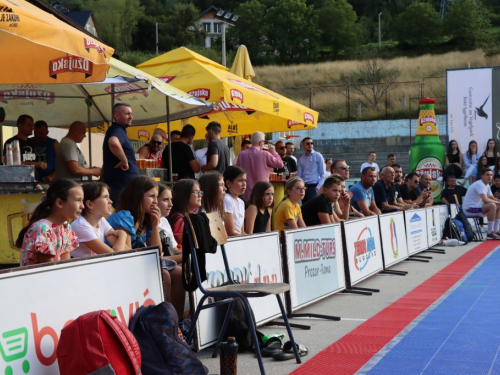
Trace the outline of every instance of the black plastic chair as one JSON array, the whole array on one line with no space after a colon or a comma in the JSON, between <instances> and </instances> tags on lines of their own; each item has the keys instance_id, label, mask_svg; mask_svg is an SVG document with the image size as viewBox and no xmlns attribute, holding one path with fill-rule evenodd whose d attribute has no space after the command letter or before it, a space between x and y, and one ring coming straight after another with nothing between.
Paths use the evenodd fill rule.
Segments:
<instances>
[{"instance_id":1,"label":"black plastic chair","mask_svg":"<svg viewBox=\"0 0 500 375\"><path fill-rule=\"evenodd\" d=\"M189 344L192 338L195 326L201 310L215 306L216 304L203 305L206 299L210 297L219 298L230 298L230 304L212 357L215 358L218 352L219 344L223 337L227 327L228 319L233 307L234 302L234 298L240 298L244 305L249 326L251 330L253 342L260 369L261 374L266 374L263 363L258 340L249 304L247 298L251 298L264 297L270 295L275 295L277 299L294 352L297 363L301 364L301 360L298 351L287 317L286 312L280 294L289 291L290 285L283 283L260 283L236 284L232 278L226 254L224 245L227 241L227 235L224 226L220 217L217 213L207 214L210 221L210 231L213 237L216 239L222 254L225 269L230 285L226 285L206 290L202 285L198 265L195 248L198 248L198 244L189 216L184 217L185 229L189 238L191 258L194 270L194 274L199 290L203 295L198 304L186 340Z\"/></svg>"}]
</instances>

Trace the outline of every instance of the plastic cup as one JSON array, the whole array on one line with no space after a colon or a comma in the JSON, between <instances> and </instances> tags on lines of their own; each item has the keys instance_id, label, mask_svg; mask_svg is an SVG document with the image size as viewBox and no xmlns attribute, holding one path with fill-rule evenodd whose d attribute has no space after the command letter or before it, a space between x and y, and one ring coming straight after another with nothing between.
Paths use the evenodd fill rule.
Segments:
<instances>
[{"instance_id":1,"label":"plastic cup","mask_svg":"<svg viewBox=\"0 0 500 375\"><path fill-rule=\"evenodd\" d=\"M177 182L178 180L178 175L177 173L173 173L172 176L172 178L173 182Z\"/></svg>"}]
</instances>

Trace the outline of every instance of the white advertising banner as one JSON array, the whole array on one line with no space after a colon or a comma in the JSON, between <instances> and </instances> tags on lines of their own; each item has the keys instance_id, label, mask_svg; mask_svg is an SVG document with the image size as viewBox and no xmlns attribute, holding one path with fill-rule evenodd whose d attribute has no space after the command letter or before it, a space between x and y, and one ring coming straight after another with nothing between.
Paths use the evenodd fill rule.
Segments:
<instances>
[{"instance_id":1,"label":"white advertising banner","mask_svg":"<svg viewBox=\"0 0 500 375\"><path fill-rule=\"evenodd\" d=\"M449 211L449 206L447 205L441 205L437 207L439 207L440 221L440 230L439 234L442 238L443 236L445 223L447 218L451 217L450 216Z\"/></svg>"},{"instance_id":2,"label":"white advertising banner","mask_svg":"<svg viewBox=\"0 0 500 375\"><path fill-rule=\"evenodd\" d=\"M435 245L440 242L442 232L440 232L441 228L440 221L440 213L439 206L435 206L426 208L427 236L427 244L429 248Z\"/></svg>"},{"instance_id":3,"label":"white advertising banner","mask_svg":"<svg viewBox=\"0 0 500 375\"><path fill-rule=\"evenodd\" d=\"M158 249L146 249L131 252L119 253L63 262L39 267L15 269L11 272L0 273L0 298L2 305L0 312L0 369L7 374L21 374L46 375L59 374L56 351L61 329L81 315L98 310L108 310L127 326L130 319L141 305L157 304L163 301L163 292Z\"/></svg>"},{"instance_id":4,"label":"white advertising banner","mask_svg":"<svg viewBox=\"0 0 500 375\"><path fill-rule=\"evenodd\" d=\"M346 259L349 275L345 276L349 279L348 288L376 273L383 270L382 250L381 245L379 224L377 216L373 216L366 218L344 222L343 225L346 243Z\"/></svg>"},{"instance_id":5,"label":"white advertising banner","mask_svg":"<svg viewBox=\"0 0 500 375\"><path fill-rule=\"evenodd\" d=\"M279 232L275 231L270 233L264 233L240 237L229 238L225 247L229 265L231 269L233 280L242 283L283 283L281 252L280 254ZM216 343L226 312L227 304L203 310L200 314L197 324L198 345L197 350L207 347ZM273 295L264 297L248 299L254 313L257 325L262 325L282 315L276 297ZM221 252L219 248L216 254L206 254L206 271L207 279L203 284L206 289L217 287L228 281ZM196 306L203 295L198 291L194 292Z\"/></svg>"},{"instance_id":6,"label":"white advertising banner","mask_svg":"<svg viewBox=\"0 0 500 375\"><path fill-rule=\"evenodd\" d=\"M447 70L447 109L448 119L447 123L449 140L456 140L461 150L465 153L471 140L475 140L478 144L478 152L483 152L486 148L487 139L494 138L492 128L492 68L477 68L475 69Z\"/></svg>"},{"instance_id":7,"label":"white advertising banner","mask_svg":"<svg viewBox=\"0 0 500 375\"><path fill-rule=\"evenodd\" d=\"M409 255L413 255L424 250L428 250L427 241L426 211L425 207L424 209L410 210L404 212L405 216L405 220L407 237L407 243L408 251Z\"/></svg>"},{"instance_id":8,"label":"white advertising banner","mask_svg":"<svg viewBox=\"0 0 500 375\"><path fill-rule=\"evenodd\" d=\"M408 250L406 240L406 231L404 223L404 216L403 212L398 212L381 215L379 217L382 247L384 258L384 267L387 268L400 262L408 258Z\"/></svg>"},{"instance_id":9,"label":"white advertising banner","mask_svg":"<svg viewBox=\"0 0 500 375\"><path fill-rule=\"evenodd\" d=\"M339 223L291 230L285 232L290 289L290 294L292 311L296 310L341 290L345 289L345 283L341 228Z\"/></svg>"}]
</instances>

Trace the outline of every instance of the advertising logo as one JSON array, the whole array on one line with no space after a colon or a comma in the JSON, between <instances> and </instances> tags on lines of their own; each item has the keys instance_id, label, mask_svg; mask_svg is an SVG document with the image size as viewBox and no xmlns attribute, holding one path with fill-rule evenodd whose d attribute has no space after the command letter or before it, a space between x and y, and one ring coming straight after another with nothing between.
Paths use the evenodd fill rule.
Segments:
<instances>
[{"instance_id":1,"label":"advertising logo","mask_svg":"<svg viewBox=\"0 0 500 375\"><path fill-rule=\"evenodd\" d=\"M304 240L300 239L296 239L294 242L294 247L295 251L294 253L295 263L305 262L332 258L336 258L336 244L335 239L331 238L326 238L322 239L308 239Z\"/></svg>"},{"instance_id":2,"label":"advertising logo","mask_svg":"<svg viewBox=\"0 0 500 375\"><path fill-rule=\"evenodd\" d=\"M105 49L105 48L97 44L93 41L86 38L84 38L84 47L87 51L88 53L91 48L96 50L98 53L102 53L106 58Z\"/></svg>"},{"instance_id":3,"label":"advertising logo","mask_svg":"<svg viewBox=\"0 0 500 375\"><path fill-rule=\"evenodd\" d=\"M288 120L287 125L288 128L292 128L291 127L296 125L298 126L302 126L306 127L306 125L302 123L300 123L296 121Z\"/></svg>"},{"instance_id":4,"label":"advertising logo","mask_svg":"<svg viewBox=\"0 0 500 375\"><path fill-rule=\"evenodd\" d=\"M259 92L268 95L277 99L279 99L280 98L270 93L252 85L248 83L233 79L227 79L230 81L240 86L249 90Z\"/></svg>"},{"instance_id":5,"label":"advertising logo","mask_svg":"<svg viewBox=\"0 0 500 375\"><path fill-rule=\"evenodd\" d=\"M138 130L138 138L143 137L145 137L148 141L150 138L150 133L146 130Z\"/></svg>"},{"instance_id":6,"label":"advertising logo","mask_svg":"<svg viewBox=\"0 0 500 375\"><path fill-rule=\"evenodd\" d=\"M163 76L161 77L157 77L157 78L166 83L168 83L172 81L172 80L176 78L176 76Z\"/></svg>"},{"instance_id":7,"label":"advertising logo","mask_svg":"<svg viewBox=\"0 0 500 375\"><path fill-rule=\"evenodd\" d=\"M49 104L54 103L55 99L55 93L50 91L34 89L12 89L10 90L4 90L0 91L0 102L6 103L10 100L26 100L26 99L43 101Z\"/></svg>"},{"instance_id":8,"label":"advertising logo","mask_svg":"<svg viewBox=\"0 0 500 375\"><path fill-rule=\"evenodd\" d=\"M430 185L432 192L432 198L436 198L441 193L442 189L442 185L437 179L442 176L443 171L443 167L439 159L432 157L428 157L423 159L418 163L416 167L415 172L421 176L424 174L429 174L432 180Z\"/></svg>"},{"instance_id":9,"label":"advertising logo","mask_svg":"<svg viewBox=\"0 0 500 375\"><path fill-rule=\"evenodd\" d=\"M0 336L0 353L4 362L9 363L25 357L28 349L28 331L26 327L20 328L4 332ZM24 360L22 363L22 369L25 374L29 373L30 367L29 360ZM7 365L5 369L5 374L8 375L15 374L11 365Z\"/></svg>"},{"instance_id":10,"label":"advertising logo","mask_svg":"<svg viewBox=\"0 0 500 375\"><path fill-rule=\"evenodd\" d=\"M390 225L391 242L391 246L394 257L396 260L398 257L398 241L397 237L396 224L394 218L392 218L391 217L389 227Z\"/></svg>"},{"instance_id":11,"label":"advertising logo","mask_svg":"<svg viewBox=\"0 0 500 375\"><path fill-rule=\"evenodd\" d=\"M413 235L422 232L422 219L416 212L410 219L410 234Z\"/></svg>"},{"instance_id":12,"label":"advertising logo","mask_svg":"<svg viewBox=\"0 0 500 375\"><path fill-rule=\"evenodd\" d=\"M49 77L56 79L58 74L70 72L71 73L75 72L84 73L86 78L92 75L93 69L93 63L87 59L81 57L71 56L65 56L49 61Z\"/></svg>"},{"instance_id":13,"label":"advertising logo","mask_svg":"<svg viewBox=\"0 0 500 375\"><path fill-rule=\"evenodd\" d=\"M234 100L235 98L239 99L243 104L243 93L240 91L236 89L231 89L230 92L230 96L231 100Z\"/></svg>"},{"instance_id":14,"label":"advertising logo","mask_svg":"<svg viewBox=\"0 0 500 375\"><path fill-rule=\"evenodd\" d=\"M488 96L485 101L479 108L477 107L475 107L475 118L476 120L476 115L483 118L488 119L488 115L483 109L483 108L487 102L489 98L489 96Z\"/></svg>"},{"instance_id":15,"label":"advertising logo","mask_svg":"<svg viewBox=\"0 0 500 375\"><path fill-rule=\"evenodd\" d=\"M363 228L358 236L357 240L354 244L355 251L354 254L354 263L357 270L362 271L366 266L371 258L377 256L376 249L375 240L369 227Z\"/></svg>"},{"instance_id":16,"label":"advertising logo","mask_svg":"<svg viewBox=\"0 0 500 375\"><path fill-rule=\"evenodd\" d=\"M314 117L311 113L305 112L304 115L304 122L310 121L313 125L314 123Z\"/></svg>"},{"instance_id":17,"label":"advertising logo","mask_svg":"<svg viewBox=\"0 0 500 375\"><path fill-rule=\"evenodd\" d=\"M136 84L132 83L125 83L121 84L114 84L115 99L119 99L121 97L125 95L132 94L141 94L145 96L146 98L148 95L147 90ZM111 86L109 86L104 89L107 93L111 93Z\"/></svg>"},{"instance_id":18,"label":"advertising logo","mask_svg":"<svg viewBox=\"0 0 500 375\"><path fill-rule=\"evenodd\" d=\"M210 96L210 91L209 89L199 88L197 89L195 89L188 92L188 94L199 98L204 98L202 99L208 100Z\"/></svg>"}]
</instances>

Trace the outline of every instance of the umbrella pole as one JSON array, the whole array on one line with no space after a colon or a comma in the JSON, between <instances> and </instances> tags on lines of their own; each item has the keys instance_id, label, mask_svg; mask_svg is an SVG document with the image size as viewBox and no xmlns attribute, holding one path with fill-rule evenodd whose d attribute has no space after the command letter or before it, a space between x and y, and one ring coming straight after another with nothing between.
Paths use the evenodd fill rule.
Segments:
<instances>
[{"instance_id":1,"label":"umbrella pole","mask_svg":"<svg viewBox=\"0 0 500 375\"><path fill-rule=\"evenodd\" d=\"M166 98L166 102L167 120L167 128L168 142L169 150L168 155L169 153L168 173L169 179L171 183L173 182L172 171L172 157L171 138L171 132L169 114L170 116L169 103L169 97L167 94Z\"/></svg>"},{"instance_id":2,"label":"umbrella pole","mask_svg":"<svg viewBox=\"0 0 500 375\"><path fill-rule=\"evenodd\" d=\"M86 102L87 106L88 124L88 128L89 136L88 140L89 158L89 167L92 167L92 154L91 135L91 115L90 110L92 103L93 102L89 99L87 99Z\"/></svg>"}]
</instances>

